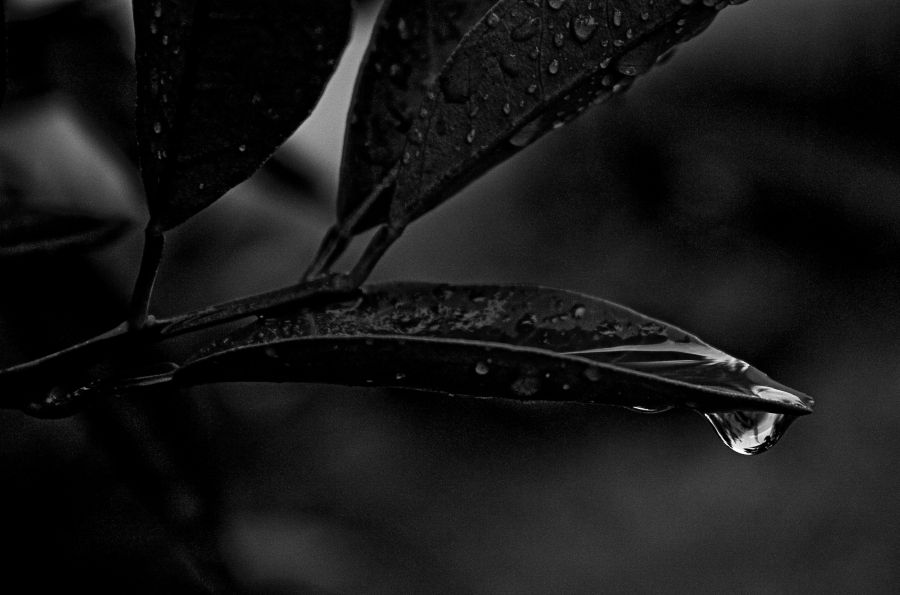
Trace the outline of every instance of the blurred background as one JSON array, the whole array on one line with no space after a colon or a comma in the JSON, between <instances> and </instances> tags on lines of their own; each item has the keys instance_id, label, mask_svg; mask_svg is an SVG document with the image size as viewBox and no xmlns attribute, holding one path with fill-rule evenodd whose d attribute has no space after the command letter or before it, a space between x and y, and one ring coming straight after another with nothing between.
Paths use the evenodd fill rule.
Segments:
<instances>
[{"instance_id":1,"label":"blurred background","mask_svg":"<svg viewBox=\"0 0 900 595\"><path fill-rule=\"evenodd\" d=\"M711 28L635 84L634 88L540 141L410 228L377 269L373 280L411 279L463 283L526 282L571 289L607 298L685 328L817 399L816 414L799 420L776 448L758 457L740 457L724 447L703 419L686 411L647 415L609 408L462 400L427 394L305 385L214 385L146 399L112 399L73 419L41 422L7 410L0 413L0 512L6 549L0 581L36 592L79 587L137 593L199 591L203 579L262 593L893 592L899 580L900 504L895 433L900 427L900 125L894 115L900 97L900 4L892 0L755 0L723 11ZM0 201L123 222L120 241L100 250L0 259L0 365L22 361L98 333L120 322L139 258L144 206L134 163L132 35L128 0L7 0L10 90L0 116ZM369 3L322 106L263 170L173 234L157 294L157 312L171 314L292 283L304 269L332 218L345 111L376 3ZM181 356L210 335L160 350L159 360Z\"/></svg>"}]
</instances>

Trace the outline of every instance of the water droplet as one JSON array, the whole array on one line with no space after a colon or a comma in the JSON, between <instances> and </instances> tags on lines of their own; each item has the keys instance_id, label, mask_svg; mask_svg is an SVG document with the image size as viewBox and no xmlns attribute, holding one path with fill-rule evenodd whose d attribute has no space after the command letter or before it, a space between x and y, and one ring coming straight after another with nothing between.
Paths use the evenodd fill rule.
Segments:
<instances>
[{"instance_id":1,"label":"water droplet","mask_svg":"<svg viewBox=\"0 0 900 595\"><path fill-rule=\"evenodd\" d=\"M557 74L559 71L559 62L557 59L553 59L548 65L548 72L551 74Z\"/></svg>"},{"instance_id":2,"label":"water droplet","mask_svg":"<svg viewBox=\"0 0 900 595\"><path fill-rule=\"evenodd\" d=\"M565 1L566 0L548 0L548 4L551 9L558 10L564 5Z\"/></svg>"},{"instance_id":3,"label":"water droplet","mask_svg":"<svg viewBox=\"0 0 900 595\"><path fill-rule=\"evenodd\" d=\"M409 39L410 35L408 27L404 18L399 18L397 24L397 28L398 34L401 40L405 40Z\"/></svg>"},{"instance_id":4,"label":"water droplet","mask_svg":"<svg viewBox=\"0 0 900 595\"><path fill-rule=\"evenodd\" d=\"M499 23L501 19L496 13L492 12L486 17L486 24L491 27L496 27Z\"/></svg>"},{"instance_id":5,"label":"water droplet","mask_svg":"<svg viewBox=\"0 0 900 595\"><path fill-rule=\"evenodd\" d=\"M489 373L489 367L486 363L482 362L478 362L475 367L476 374L483 376Z\"/></svg>"},{"instance_id":6,"label":"water droplet","mask_svg":"<svg viewBox=\"0 0 900 595\"><path fill-rule=\"evenodd\" d=\"M536 119L529 122L515 133L509 140L510 144L516 147L523 147L529 144L538 136L542 129L541 123L539 119Z\"/></svg>"},{"instance_id":7,"label":"water droplet","mask_svg":"<svg viewBox=\"0 0 900 595\"><path fill-rule=\"evenodd\" d=\"M535 329L538 320L536 315L532 313L526 313L516 322L516 332L523 334L531 333Z\"/></svg>"},{"instance_id":8,"label":"water droplet","mask_svg":"<svg viewBox=\"0 0 900 595\"><path fill-rule=\"evenodd\" d=\"M578 41L584 43L590 40L596 31L598 26L597 22L593 15L580 14L573 19L572 27L573 33Z\"/></svg>"},{"instance_id":9,"label":"water droplet","mask_svg":"<svg viewBox=\"0 0 900 595\"><path fill-rule=\"evenodd\" d=\"M557 47L563 47L565 40L565 35L561 32L557 32L553 38L554 45Z\"/></svg>"},{"instance_id":10,"label":"water droplet","mask_svg":"<svg viewBox=\"0 0 900 595\"><path fill-rule=\"evenodd\" d=\"M406 374L401 372L398 372L395 374L395 378L397 381L401 381L405 379L406 378Z\"/></svg>"},{"instance_id":11,"label":"water droplet","mask_svg":"<svg viewBox=\"0 0 900 595\"><path fill-rule=\"evenodd\" d=\"M453 103L463 103L467 101L470 95L468 71L460 61L454 61L449 66L447 71L440 80L441 89L447 101Z\"/></svg>"},{"instance_id":12,"label":"water droplet","mask_svg":"<svg viewBox=\"0 0 900 595\"><path fill-rule=\"evenodd\" d=\"M505 53L500 56L499 63L502 70L507 74L513 77L518 76L520 72L520 67L517 61L516 54Z\"/></svg>"},{"instance_id":13,"label":"water droplet","mask_svg":"<svg viewBox=\"0 0 900 595\"><path fill-rule=\"evenodd\" d=\"M587 311L585 306L581 304L577 304L572 307L571 314L574 319L583 319Z\"/></svg>"},{"instance_id":14,"label":"water droplet","mask_svg":"<svg viewBox=\"0 0 900 595\"><path fill-rule=\"evenodd\" d=\"M584 375L589 381L594 382L598 381L600 378L600 374L597 368L591 366L584 369Z\"/></svg>"},{"instance_id":15,"label":"water droplet","mask_svg":"<svg viewBox=\"0 0 900 595\"><path fill-rule=\"evenodd\" d=\"M513 41L525 41L535 36L540 29L540 19L536 17L532 17L511 31L510 36Z\"/></svg>"},{"instance_id":16,"label":"water droplet","mask_svg":"<svg viewBox=\"0 0 900 595\"><path fill-rule=\"evenodd\" d=\"M628 76L635 76L647 72L657 60L656 47L638 46L621 57L616 65L619 72Z\"/></svg>"},{"instance_id":17,"label":"water droplet","mask_svg":"<svg viewBox=\"0 0 900 595\"><path fill-rule=\"evenodd\" d=\"M511 387L515 394L522 397L531 397L537 394L540 390L540 380L533 376L524 376L515 380Z\"/></svg>"},{"instance_id":18,"label":"water droplet","mask_svg":"<svg viewBox=\"0 0 900 595\"><path fill-rule=\"evenodd\" d=\"M616 8L613 13L613 25L617 27L621 26L622 20L622 13L620 9Z\"/></svg>"},{"instance_id":19,"label":"water droplet","mask_svg":"<svg viewBox=\"0 0 900 595\"><path fill-rule=\"evenodd\" d=\"M466 139L467 143L472 144L475 138L476 134L476 130L475 128L471 128L468 133L467 132Z\"/></svg>"},{"instance_id":20,"label":"water droplet","mask_svg":"<svg viewBox=\"0 0 900 595\"><path fill-rule=\"evenodd\" d=\"M758 411L730 411L727 412L703 413L704 417L711 423L724 443L736 453L747 455L754 455L764 452L776 444L796 417L792 415Z\"/></svg>"},{"instance_id":21,"label":"water droplet","mask_svg":"<svg viewBox=\"0 0 900 595\"><path fill-rule=\"evenodd\" d=\"M507 102L503 104L502 110L505 115L510 115L511 111L511 106L509 102Z\"/></svg>"},{"instance_id":22,"label":"water droplet","mask_svg":"<svg viewBox=\"0 0 900 595\"><path fill-rule=\"evenodd\" d=\"M262 100L262 96L258 93L254 93L252 97L251 98L251 104L256 105L258 105Z\"/></svg>"},{"instance_id":23,"label":"water droplet","mask_svg":"<svg viewBox=\"0 0 900 595\"><path fill-rule=\"evenodd\" d=\"M153 125L153 130L156 134L160 134L162 131L162 127L160 122L156 121Z\"/></svg>"},{"instance_id":24,"label":"water droplet","mask_svg":"<svg viewBox=\"0 0 900 595\"><path fill-rule=\"evenodd\" d=\"M163 35L161 39L162 44L163 46L167 46L169 41L169 39L168 35Z\"/></svg>"},{"instance_id":25,"label":"water droplet","mask_svg":"<svg viewBox=\"0 0 900 595\"><path fill-rule=\"evenodd\" d=\"M245 152L247 149L246 145L242 144L238 146L238 151L241 152Z\"/></svg>"},{"instance_id":26,"label":"water droplet","mask_svg":"<svg viewBox=\"0 0 900 595\"><path fill-rule=\"evenodd\" d=\"M532 83L527 87L526 92L529 94L533 94L537 91L538 87L536 83Z\"/></svg>"}]
</instances>

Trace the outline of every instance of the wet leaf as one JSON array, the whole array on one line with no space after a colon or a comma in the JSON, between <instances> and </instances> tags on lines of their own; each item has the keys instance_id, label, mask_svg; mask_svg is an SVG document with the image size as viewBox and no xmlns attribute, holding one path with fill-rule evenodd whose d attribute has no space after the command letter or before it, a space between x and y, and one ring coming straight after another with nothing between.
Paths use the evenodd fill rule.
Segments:
<instances>
[{"instance_id":1,"label":"wet leaf","mask_svg":"<svg viewBox=\"0 0 900 595\"><path fill-rule=\"evenodd\" d=\"M493 4L496 0L388 0L383 6L364 57L350 111L344 149L338 200L338 217L343 220L371 193L401 157L409 128L425 96L426 90L434 81L440 69L462 37ZM387 220L391 191L387 190L376 209L360 222L357 232Z\"/></svg>"},{"instance_id":2,"label":"wet leaf","mask_svg":"<svg viewBox=\"0 0 900 595\"><path fill-rule=\"evenodd\" d=\"M98 246L116 239L128 228L130 221L123 219L102 219L87 215L55 213L32 208L4 206L2 197L0 200L0 260L17 257L52 254L64 251L80 250Z\"/></svg>"},{"instance_id":3,"label":"wet leaf","mask_svg":"<svg viewBox=\"0 0 900 595\"><path fill-rule=\"evenodd\" d=\"M680 405L708 412L742 410L794 415L810 413L813 399L773 381L750 365L727 355L680 329L604 300L572 292L529 286L453 286L425 284L393 284L369 287L359 300L313 309L299 309L276 318L267 318L237 331L197 355L176 373L176 379L189 384L222 381L305 381L351 385L400 387L483 397L600 403L653 411Z\"/></svg>"},{"instance_id":4,"label":"wet leaf","mask_svg":"<svg viewBox=\"0 0 900 595\"><path fill-rule=\"evenodd\" d=\"M152 216L164 230L176 226L205 207L252 174L307 117L320 96L347 41L350 27L350 5L344 0L305 0L301 2L224 0L157 0L134 2L138 80L137 122L142 171Z\"/></svg>"},{"instance_id":5,"label":"wet leaf","mask_svg":"<svg viewBox=\"0 0 900 595\"><path fill-rule=\"evenodd\" d=\"M672 0L500 0L473 29L452 54L410 128L399 171L390 214L393 224L400 228L441 203L467 183L549 131L565 124L592 104L602 102L615 92L626 89L636 75L646 72L668 50L703 30L727 2Z\"/></svg>"}]
</instances>

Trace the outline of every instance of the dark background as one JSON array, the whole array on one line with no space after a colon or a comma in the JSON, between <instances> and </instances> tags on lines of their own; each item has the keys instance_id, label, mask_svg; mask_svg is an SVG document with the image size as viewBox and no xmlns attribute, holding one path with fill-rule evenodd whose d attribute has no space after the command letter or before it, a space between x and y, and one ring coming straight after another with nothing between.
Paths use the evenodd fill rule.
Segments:
<instances>
[{"instance_id":1,"label":"dark background","mask_svg":"<svg viewBox=\"0 0 900 595\"><path fill-rule=\"evenodd\" d=\"M704 419L686 412L645 415L608 408L458 400L427 394L298 385L208 386L150 401L118 400L66 421L48 422L0 412L0 510L5 548L0 581L39 588L114 587L124 592L159 592L193 588L190 550L218 548L236 581L255 592L472 592L476 593L713 592L763 593L890 592L897 588L900 533L895 431L900 427L900 200L900 128L893 117L900 97L900 5L893 0L756 0L725 10L710 29L624 93L490 173L407 231L372 278L457 282L525 282L574 289L613 300L681 326L817 399L816 414L797 421L777 448L758 457L740 457L722 446ZM141 193L133 165L128 1L56 2L8 1L12 95L0 116L0 181L39 205L67 205L136 222L123 241L95 253L0 262L0 363L14 363L97 333L121 320L140 250ZM267 168L175 233L157 293L159 313L173 313L290 283L300 275L331 219L344 115L362 42L357 38L315 116L278 155L282 166Z\"/></svg>"}]
</instances>

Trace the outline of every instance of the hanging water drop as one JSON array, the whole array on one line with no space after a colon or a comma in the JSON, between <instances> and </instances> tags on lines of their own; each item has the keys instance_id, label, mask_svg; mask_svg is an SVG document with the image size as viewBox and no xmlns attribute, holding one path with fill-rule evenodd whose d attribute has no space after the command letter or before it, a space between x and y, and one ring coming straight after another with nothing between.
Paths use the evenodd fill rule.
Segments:
<instances>
[{"instance_id":1,"label":"hanging water drop","mask_svg":"<svg viewBox=\"0 0 900 595\"><path fill-rule=\"evenodd\" d=\"M550 74L557 74L559 71L559 61L556 59L552 59L548 65L548 69L547 69Z\"/></svg>"},{"instance_id":2,"label":"hanging water drop","mask_svg":"<svg viewBox=\"0 0 900 595\"><path fill-rule=\"evenodd\" d=\"M792 415L780 414L761 411L730 411L726 412L703 413L704 417L711 423L722 440L734 452L745 455L754 455L764 452L776 444L796 417Z\"/></svg>"}]
</instances>

